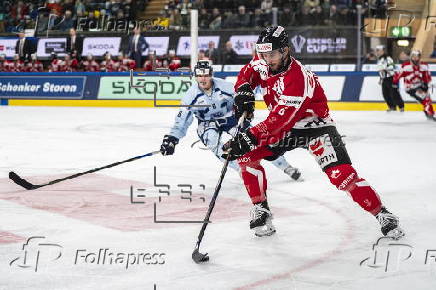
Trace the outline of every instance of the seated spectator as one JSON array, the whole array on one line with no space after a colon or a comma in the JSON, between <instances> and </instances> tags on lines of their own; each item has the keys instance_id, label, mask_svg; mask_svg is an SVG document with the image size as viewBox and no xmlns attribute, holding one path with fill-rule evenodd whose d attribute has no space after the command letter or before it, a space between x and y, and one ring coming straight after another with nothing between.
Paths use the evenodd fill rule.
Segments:
<instances>
[{"instance_id":1,"label":"seated spectator","mask_svg":"<svg viewBox=\"0 0 436 290\"><path fill-rule=\"evenodd\" d=\"M225 48L222 54L222 56L221 58L224 65L229 64L237 64L238 60L238 58L237 54L234 49L233 50L232 43L229 41L227 41L225 45Z\"/></svg>"},{"instance_id":2,"label":"seated spectator","mask_svg":"<svg viewBox=\"0 0 436 290\"><path fill-rule=\"evenodd\" d=\"M264 13L268 14L272 12L273 2L273 0L264 0L261 2L260 9L265 12Z\"/></svg>"},{"instance_id":3,"label":"seated spectator","mask_svg":"<svg viewBox=\"0 0 436 290\"><path fill-rule=\"evenodd\" d=\"M291 9L289 6L285 6L283 9L283 11L279 11L278 22L279 25L284 27L288 27L294 25L295 23L295 13L292 13Z\"/></svg>"},{"instance_id":4,"label":"seated spectator","mask_svg":"<svg viewBox=\"0 0 436 290\"><path fill-rule=\"evenodd\" d=\"M218 49L215 48L215 42L211 41L208 44L208 48L205 52L205 56L209 58L209 59L212 63L213 64L217 64L219 63L219 59L220 55Z\"/></svg>"},{"instance_id":5,"label":"seated spectator","mask_svg":"<svg viewBox=\"0 0 436 290\"><path fill-rule=\"evenodd\" d=\"M240 5L238 8L237 21L237 26L240 27L249 27L250 25L251 19L250 15L246 13L245 7L244 5Z\"/></svg>"},{"instance_id":6,"label":"seated spectator","mask_svg":"<svg viewBox=\"0 0 436 290\"><path fill-rule=\"evenodd\" d=\"M316 6L313 12L311 13L314 21L313 25L321 26L325 24L325 20L323 11L321 7L322 6Z\"/></svg>"},{"instance_id":7,"label":"seated spectator","mask_svg":"<svg viewBox=\"0 0 436 290\"><path fill-rule=\"evenodd\" d=\"M182 23L182 19L178 9L174 9L171 11L170 20L170 27L175 29L178 30L181 28Z\"/></svg>"},{"instance_id":8,"label":"seated spectator","mask_svg":"<svg viewBox=\"0 0 436 290\"><path fill-rule=\"evenodd\" d=\"M80 65L84 72L97 72L101 69L100 68L99 64L95 61L93 56L92 54L88 54L85 60L82 61Z\"/></svg>"},{"instance_id":9,"label":"seated spectator","mask_svg":"<svg viewBox=\"0 0 436 290\"><path fill-rule=\"evenodd\" d=\"M309 8L309 11L316 8L316 7L320 5L320 1L318 0L305 0L303 6L304 7L305 7Z\"/></svg>"},{"instance_id":10,"label":"seated spectator","mask_svg":"<svg viewBox=\"0 0 436 290\"><path fill-rule=\"evenodd\" d=\"M238 15L234 14L233 13L231 10L227 10L224 15L225 17L225 18L222 22L221 27L224 28L228 29L230 28L234 28L238 27L239 24Z\"/></svg>"},{"instance_id":11,"label":"seated spectator","mask_svg":"<svg viewBox=\"0 0 436 290\"><path fill-rule=\"evenodd\" d=\"M207 29L208 28L211 21L211 18L209 14L206 9L205 10L204 8L200 10L198 21L199 28L203 29Z\"/></svg>"},{"instance_id":12,"label":"seated spectator","mask_svg":"<svg viewBox=\"0 0 436 290\"><path fill-rule=\"evenodd\" d=\"M61 21L55 28L61 31L67 31L75 27L75 25L74 21L72 17L72 13L70 10L66 10L68 11L65 11L64 17Z\"/></svg>"},{"instance_id":13,"label":"seated spectator","mask_svg":"<svg viewBox=\"0 0 436 290\"><path fill-rule=\"evenodd\" d=\"M436 58L436 43L434 43L434 49L431 55L429 56L432 58Z\"/></svg>"},{"instance_id":14,"label":"seated spectator","mask_svg":"<svg viewBox=\"0 0 436 290\"><path fill-rule=\"evenodd\" d=\"M203 60L211 60L205 55L205 51L203 50L199 50L198 56L197 57L198 61Z\"/></svg>"},{"instance_id":15,"label":"seated spectator","mask_svg":"<svg viewBox=\"0 0 436 290\"><path fill-rule=\"evenodd\" d=\"M214 8L212 14L212 20L210 24L209 25L209 29L219 29L221 28L221 24L222 20L220 12L217 8Z\"/></svg>"},{"instance_id":16,"label":"seated spectator","mask_svg":"<svg viewBox=\"0 0 436 290\"><path fill-rule=\"evenodd\" d=\"M267 15L263 13L261 9L255 9L254 16L252 22L253 26L258 28L263 27L269 26L270 21L269 23L268 17Z\"/></svg>"}]
</instances>

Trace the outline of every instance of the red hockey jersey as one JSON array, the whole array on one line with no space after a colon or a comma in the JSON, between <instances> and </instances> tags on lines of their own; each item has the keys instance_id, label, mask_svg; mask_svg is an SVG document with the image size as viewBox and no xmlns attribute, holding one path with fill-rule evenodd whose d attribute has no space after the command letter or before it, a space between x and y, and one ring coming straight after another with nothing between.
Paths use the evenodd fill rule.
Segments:
<instances>
[{"instance_id":1,"label":"red hockey jersey","mask_svg":"<svg viewBox=\"0 0 436 290\"><path fill-rule=\"evenodd\" d=\"M260 59L256 56L251 62L243 67L240 72L235 87L236 91L241 85L249 83L252 89L259 85L265 89L264 100L270 112L266 119L250 129L251 133L255 136L258 141L260 146L276 143L286 135L292 128L301 129L306 129L334 125L334 123L329 114L329 110L326 97L324 91L319 83L316 75L304 67L300 62L293 58L287 70L279 74L273 75L265 61Z\"/></svg>"},{"instance_id":2,"label":"red hockey jersey","mask_svg":"<svg viewBox=\"0 0 436 290\"><path fill-rule=\"evenodd\" d=\"M422 85L422 83L429 84L431 81L431 74L429 70L429 67L427 63L421 62L417 65L414 64L410 61L406 61L408 62L403 63L399 72L394 75L393 81L396 85L402 77L404 81L405 90L407 90L416 88Z\"/></svg>"}]
</instances>

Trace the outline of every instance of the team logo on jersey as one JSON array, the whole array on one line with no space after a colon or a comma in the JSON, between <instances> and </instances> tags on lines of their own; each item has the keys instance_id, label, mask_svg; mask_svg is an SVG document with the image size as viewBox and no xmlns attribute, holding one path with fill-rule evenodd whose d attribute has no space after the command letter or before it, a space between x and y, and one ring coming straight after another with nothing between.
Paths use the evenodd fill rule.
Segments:
<instances>
[{"instance_id":1,"label":"team logo on jersey","mask_svg":"<svg viewBox=\"0 0 436 290\"><path fill-rule=\"evenodd\" d=\"M279 77L276 82L275 82L273 87L272 90L276 92L278 96L282 95L282 94L284 90L284 77Z\"/></svg>"},{"instance_id":2,"label":"team logo on jersey","mask_svg":"<svg viewBox=\"0 0 436 290\"><path fill-rule=\"evenodd\" d=\"M278 100L278 105L280 105L297 108L297 109L301 106L303 102L303 98L298 96L291 96L281 95L279 101Z\"/></svg>"}]
</instances>

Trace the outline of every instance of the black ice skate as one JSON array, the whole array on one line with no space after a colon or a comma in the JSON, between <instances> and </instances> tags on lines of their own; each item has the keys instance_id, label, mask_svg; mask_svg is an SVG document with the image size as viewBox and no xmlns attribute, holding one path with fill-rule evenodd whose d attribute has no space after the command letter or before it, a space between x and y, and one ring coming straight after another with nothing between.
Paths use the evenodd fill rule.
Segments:
<instances>
[{"instance_id":1,"label":"black ice skate","mask_svg":"<svg viewBox=\"0 0 436 290\"><path fill-rule=\"evenodd\" d=\"M254 205L251 211L250 229L254 229L255 235L259 237L266 236L270 236L276 232L275 228L272 223L272 214L269 209L267 201L263 201L265 202L259 203Z\"/></svg>"},{"instance_id":2,"label":"black ice skate","mask_svg":"<svg viewBox=\"0 0 436 290\"><path fill-rule=\"evenodd\" d=\"M298 170L299 169L291 166L288 166L285 170L284 168L284 173L290 176L293 180L298 181L302 181L301 174L302 173Z\"/></svg>"},{"instance_id":3,"label":"black ice skate","mask_svg":"<svg viewBox=\"0 0 436 290\"><path fill-rule=\"evenodd\" d=\"M381 230L384 236L392 238L396 240L397 240L404 236L405 234L403 230L399 227L399 218L390 212L384 207L383 206L381 210L376 216L376 217L379 222L381 226Z\"/></svg>"}]
</instances>

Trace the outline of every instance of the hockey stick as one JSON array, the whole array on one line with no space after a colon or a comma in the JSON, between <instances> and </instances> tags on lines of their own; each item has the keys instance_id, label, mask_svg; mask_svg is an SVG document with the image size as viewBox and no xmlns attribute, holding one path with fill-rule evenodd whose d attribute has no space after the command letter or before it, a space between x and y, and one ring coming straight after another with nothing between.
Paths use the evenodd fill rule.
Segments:
<instances>
[{"instance_id":1,"label":"hockey stick","mask_svg":"<svg viewBox=\"0 0 436 290\"><path fill-rule=\"evenodd\" d=\"M15 183L23 187L28 190L31 190L46 186L55 184L69 179L73 179L83 175L91 173L123 164L124 163L131 162L145 157L154 155L161 152L159 151L155 151L142 155L137 156L132 158L117 162L101 167L92 169L87 171L74 174L73 175L58 179L42 184L36 185L38 184L33 184L22 178L13 171L9 172L9 178Z\"/></svg>"},{"instance_id":2,"label":"hockey stick","mask_svg":"<svg viewBox=\"0 0 436 290\"><path fill-rule=\"evenodd\" d=\"M213 195L209 205L209 207L205 217L203 221L203 224L199 234L195 249L192 254L192 258L194 262L198 264L202 262L206 262L210 260L209 259L208 253L203 254L199 252L199 248L203 238L206 228L210 221L209 220L211 214L214 208L216 200L218 196L224 178L228 167L229 161L227 157L222 168L220 176ZM246 116L246 111L240 118L238 122L236 135L239 131L244 121Z\"/></svg>"}]
</instances>

